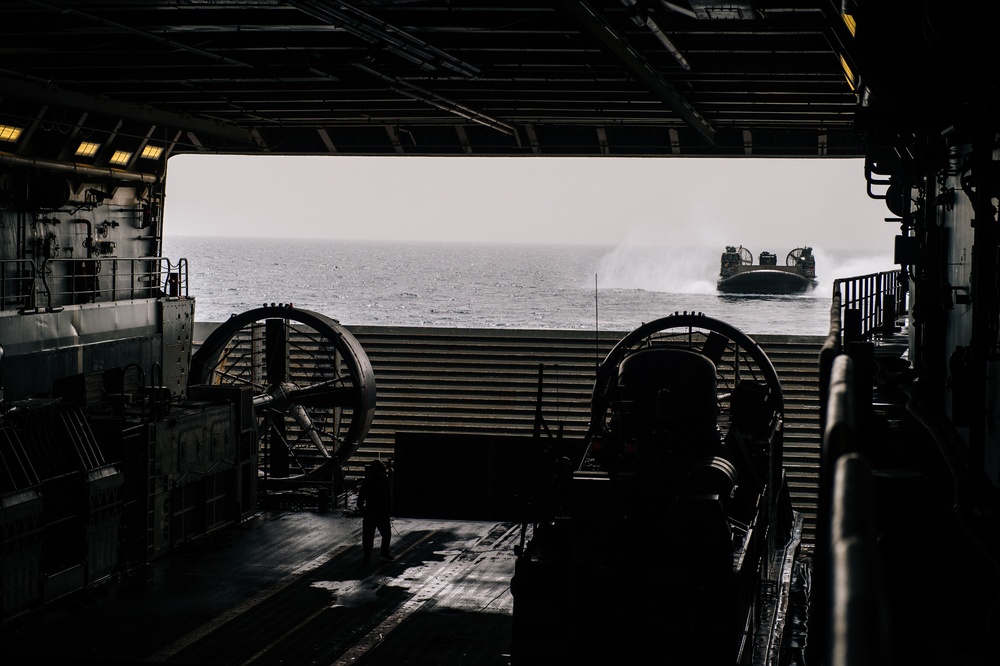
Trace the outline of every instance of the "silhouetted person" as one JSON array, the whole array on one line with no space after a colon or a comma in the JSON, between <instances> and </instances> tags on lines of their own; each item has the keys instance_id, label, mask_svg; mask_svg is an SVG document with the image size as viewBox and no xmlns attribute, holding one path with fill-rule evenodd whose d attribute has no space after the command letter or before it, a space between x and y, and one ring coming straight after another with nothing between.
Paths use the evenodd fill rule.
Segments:
<instances>
[{"instance_id":1,"label":"silhouetted person","mask_svg":"<svg viewBox=\"0 0 1000 666\"><path fill-rule=\"evenodd\" d=\"M362 541L364 560L369 561L373 550L375 530L378 530L381 536L381 544L380 555L383 560L393 560L389 550L391 536L390 513L390 492L389 481L385 465L379 459L368 463L358 494L357 505L363 516Z\"/></svg>"}]
</instances>

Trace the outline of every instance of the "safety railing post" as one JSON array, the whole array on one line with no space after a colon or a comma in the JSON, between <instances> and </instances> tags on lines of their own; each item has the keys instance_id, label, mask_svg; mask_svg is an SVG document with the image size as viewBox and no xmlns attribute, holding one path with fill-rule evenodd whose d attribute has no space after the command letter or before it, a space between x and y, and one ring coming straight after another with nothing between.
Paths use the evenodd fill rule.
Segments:
<instances>
[{"instance_id":1,"label":"safety railing post","mask_svg":"<svg viewBox=\"0 0 1000 666\"><path fill-rule=\"evenodd\" d=\"M845 340L868 340L875 336L894 332L897 316L905 311L905 298L902 299L899 270L869 275L838 279L835 283L842 296L840 303Z\"/></svg>"}]
</instances>

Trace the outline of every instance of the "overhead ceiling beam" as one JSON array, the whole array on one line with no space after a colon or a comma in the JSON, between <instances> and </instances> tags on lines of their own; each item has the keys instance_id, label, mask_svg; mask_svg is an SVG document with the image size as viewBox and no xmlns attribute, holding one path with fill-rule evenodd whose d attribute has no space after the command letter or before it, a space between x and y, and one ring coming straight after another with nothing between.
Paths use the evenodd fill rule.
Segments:
<instances>
[{"instance_id":1,"label":"overhead ceiling beam","mask_svg":"<svg viewBox=\"0 0 1000 666\"><path fill-rule=\"evenodd\" d=\"M182 130L177 130L172 140L169 141L165 147L163 158L163 163L166 164L167 159L172 155L182 137Z\"/></svg>"},{"instance_id":2,"label":"overhead ceiling beam","mask_svg":"<svg viewBox=\"0 0 1000 666\"><path fill-rule=\"evenodd\" d=\"M98 149L95 161L95 166L105 166L109 161L113 154L114 144L123 123L119 118L113 129L109 131L106 139Z\"/></svg>"},{"instance_id":3,"label":"overhead ceiling beam","mask_svg":"<svg viewBox=\"0 0 1000 666\"><path fill-rule=\"evenodd\" d=\"M56 6L41 0L29 0L32 4L54 12L69 14L100 25L109 26L121 31L131 33L146 39L160 43L175 49L199 55L206 58L238 67L251 68L250 64L182 43L148 31L107 19L101 16L93 15L83 11L63 6Z\"/></svg>"},{"instance_id":4,"label":"overhead ceiling beam","mask_svg":"<svg viewBox=\"0 0 1000 666\"><path fill-rule=\"evenodd\" d=\"M48 112L48 105L43 105L37 112L35 116L24 130L16 150L17 155L26 152L32 136L38 128L41 121Z\"/></svg>"},{"instance_id":5,"label":"overhead ceiling beam","mask_svg":"<svg viewBox=\"0 0 1000 666\"><path fill-rule=\"evenodd\" d=\"M677 155L681 155L681 150L679 138L679 134L675 128L670 128L668 131L669 140L672 154Z\"/></svg>"},{"instance_id":6,"label":"overhead ceiling beam","mask_svg":"<svg viewBox=\"0 0 1000 666\"><path fill-rule=\"evenodd\" d=\"M540 146L533 123L524 125L525 132L528 138L531 149L534 154L540 154Z\"/></svg>"},{"instance_id":7,"label":"overhead ceiling beam","mask_svg":"<svg viewBox=\"0 0 1000 666\"><path fill-rule=\"evenodd\" d=\"M563 4L584 27L600 41L636 76L649 87L652 92L665 102L687 123L707 140L710 144L715 145L716 131L698 111L664 79L648 60L644 57L588 3L584 0L563 0Z\"/></svg>"},{"instance_id":8,"label":"overhead ceiling beam","mask_svg":"<svg viewBox=\"0 0 1000 666\"><path fill-rule=\"evenodd\" d=\"M604 155L610 155L610 149L607 137L606 129L603 127L597 127L596 131L601 154Z\"/></svg>"},{"instance_id":9,"label":"overhead ceiling beam","mask_svg":"<svg viewBox=\"0 0 1000 666\"><path fill-rule=\"evenodd\" d=\"M388 76L360 63L355 63L355 67L385 82L391 90L412 99L426 103L441 110L448 112L509 135L515 135L514 126L491 117L424 88L398 78Z\"/></svg>"},{"instance_id":10,"label":"overhead ceiling beam","mask_svg":"<svg viewBox=\"0 0 1000 666\"><path fill-rule=\"evenodd\" d=\"M386 125L384 129L388 135L391 143L393 146L396 153L400 155L406 154L399 137L397 127Z\"/></svg>"},{"instance_id":11,"label":"overhead ceiling beam","mask_svg":"<svg viewBox=\"0 0 1000 666\"><path fill-rule=\"evenodd\" d=\"M144 138L139 143L134 151L126 168L130 171L134 170L138 161L142 155L143 151L148 143L150 138L156 130L156 126L152 125L148 130Z\"/></svg>"},{"instance_id":12,"label":"overhead ceiling beam","mask_svg":"<svg viewBox=\"0 0 1000 666\"><path fill-rule=\"evenodd\" d=\"M329 153L338 153L337 149L330 136L327 130L320 127L317 131L324 145Z\"/></svg>"},{"instance_id":13,"label":"overhead ceiling beam","mask_svg":"<svg viewBox=\"0 0 1000 666\"><path fill-rule=\"evenodd\" d=\"M223 125L210 121L111 100L103 97L67 91L54 86L35 84L0 77L0 91L6 94L47 104L76 108L80 110L163 126L167 126L214 136L253 145L255 141L251 131L245 128Z\"/></svg>"},{"instance_id":14,"label":"overhead ceiling beam","mask_svg":"<svg viewBox=\"0 0 1000 666\"><path fill-rule=\"evenodd\" d=\"M73 128L67 135L63 147L58 155L57 161L66 161L73 153L78 145L76 138L83 127L86 120L89 114L85 110L80 116L76 124Z\"/></svg>"},{"instance_id":15,"label":"overhead ceiling beam","mask_svg":"<svg viewBox=\"0 0 1000 666\"><path fill-rule=\"evenodd\" d=\"M473 78L479 74L479 69L424 41L405 30L389 24L374 16L343 2L330 3L313 0L293 0L290 4L304 13L335 26L370 44L380 47L404 59L417 65L426 71L434 71L442 67L468 78Z\"/></svg>"},{"instance_id":16,"label":"overhead ceiling beam","mask_svg":"<svg viewBox=\"0 0 1000 666\"><path fill-rule=\"evenodd\" d=\"M456 125L455 128L457 135L465 153L470 155L473 154L473 150L465 129L465 125Z\"/></svg>"}]
</instances>

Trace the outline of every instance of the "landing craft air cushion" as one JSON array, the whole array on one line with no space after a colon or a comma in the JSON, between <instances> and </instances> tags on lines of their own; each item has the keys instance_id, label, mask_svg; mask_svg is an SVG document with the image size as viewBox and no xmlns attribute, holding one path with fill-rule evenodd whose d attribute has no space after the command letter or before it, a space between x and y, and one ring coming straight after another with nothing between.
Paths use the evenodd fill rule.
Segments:
<instances>
[{"instance_id":1,"label":"landing craft air cushion","mask_svg":"<svg viewBox=\"0 0 1000 666\"><path fill-rule=\"evenodd\" d=\"M753 264L752 253L744 247L727 246L721 257L721 267L717 287L720 292L727 293L769 295L780 295L808 293L817 287L815 258L810 247L795 248L787 254L784 267L777 265L777 256L769 252L760 252L758 264Z\"/></svg>"}]
</instances>

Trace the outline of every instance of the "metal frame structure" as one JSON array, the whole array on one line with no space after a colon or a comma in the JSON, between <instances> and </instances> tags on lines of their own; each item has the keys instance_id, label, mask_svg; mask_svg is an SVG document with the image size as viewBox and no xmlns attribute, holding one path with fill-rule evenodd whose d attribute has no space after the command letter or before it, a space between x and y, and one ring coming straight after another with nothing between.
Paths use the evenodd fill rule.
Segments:
<instances>
[{"instance_id":1,"label":"metal frame structure","mask_svg":"<svg viewBox=\"0 0 1000 666\"><path fill-rule=\"evenodd\" d=\"M0 142L0 164L28 161L51 165L71 158L77 169L131 178L162 172L163 159L171 154L209 152L301 154L858 157L863 150L853 125L857 99L842 65L850 62L849 33L834 2L764 1L714 4L628 0L568 0L545 3L493 3L438 1L325 2L318 0L162 1L19 0L0 5L4 60L0 78L0 123L23 130L13 150ZM83 139L98 146L93 155L72 157ZM151 159L146 149L163 149Z\"/></svg>"}]
</instances>

